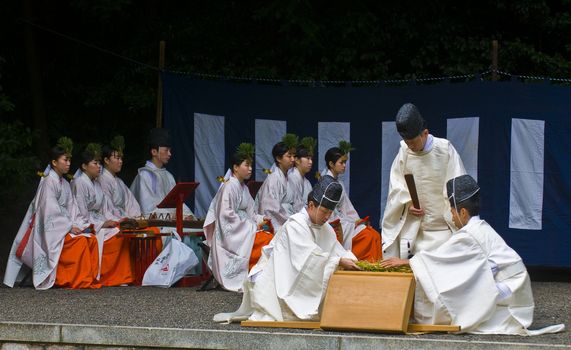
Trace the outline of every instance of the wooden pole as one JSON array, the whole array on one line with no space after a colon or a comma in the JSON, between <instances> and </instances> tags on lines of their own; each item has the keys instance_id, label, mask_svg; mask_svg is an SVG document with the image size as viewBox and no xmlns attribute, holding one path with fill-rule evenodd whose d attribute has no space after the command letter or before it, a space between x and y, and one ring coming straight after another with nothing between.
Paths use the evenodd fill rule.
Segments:
<instances>
[{"instance_id":1,"label":"wooden pole","mask_svg":"<svg viewBox=\"0 0 571 350\"><path fill-rule=\"evenodd\" d=\"M163 105L163 98L162 85L161 72L159 72L158 77L157 101L156 124L157 129L162 127ZM159 69L162 71L165 65L165 45L166 47L165 41L161 40L159 44Z\"/></svg>"},{"instance_id":2,"label":"wooden pole","mask_svg":"<svg viewBox=\"0 0 571 350\"><path fill-rule=\"evenodd\" d=\"M497 74L498 68L498 41L493 39L492 44L492 62L491 66L492 70L492 80L497 82L498 78L498 72Z\"/></svg>"}]
</instances>

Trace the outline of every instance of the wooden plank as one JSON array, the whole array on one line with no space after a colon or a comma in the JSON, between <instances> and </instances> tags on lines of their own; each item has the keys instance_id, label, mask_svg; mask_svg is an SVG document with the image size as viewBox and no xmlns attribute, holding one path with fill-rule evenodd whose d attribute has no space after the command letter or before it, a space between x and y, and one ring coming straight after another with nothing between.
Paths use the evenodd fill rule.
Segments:
<instances>
[{"instance_id":1,"label":"wooden plank","mask_svg":"<svg viewBox=\"0 0 571 350\"><path fill-rule=\"evenodd\" d=\"M407 329L407 333L426 332L460 332L461 327L457 325L444 325L424 324L409 324Z\"/></svg>"},{"instance_id":2,"label":"wooden plank","mask_svg":"<svg viewBox=\"0 0 571 350\"><path fill-rule=\"evenodd\" d=\"M409 277L413 276L413 273L403 272L385 272L363 271L351 271L337 270L336 272L335 270L335 275L342 275L365 276L372 276L379 277L383 276L396 277Z\"/></svg>"},{"instance_id":3,"label":"wooden plank","mask_svg":"<svg viewBox=\"0 0 571 350\"><path fill-rule=\"evenodd\" d=\"M307 329L320 329L320 322L300 321L254 321L246 320L241 322L241 327L251 327L274 328L284 328Z\"/></svg>"},{"instance_id":4,"label":"wooden plank","mask_svg":"<svg viewBox=\"0 0 571 350\"><path fill-rule=\"evenodd\" d=\"M414 297L415 281L412 273L366 272L336 271L330 279L324 303L321 321L321 328L330 330L386 332L406 333Z\"/></svg>"}]
</instances>

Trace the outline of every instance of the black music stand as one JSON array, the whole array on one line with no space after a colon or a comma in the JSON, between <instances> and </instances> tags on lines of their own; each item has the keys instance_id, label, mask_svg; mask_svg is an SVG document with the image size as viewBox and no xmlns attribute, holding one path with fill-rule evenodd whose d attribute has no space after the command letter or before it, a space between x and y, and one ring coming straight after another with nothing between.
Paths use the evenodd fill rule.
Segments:
<instances>
[{"instance_id":1,"label":"black music stand","mask_svg":"<svg viewBox=\"0 0 571 350\"><path fill-rule=\"evenodd\" d=\"M183 206L184 202L188 197L196 188L200 184L196 182L181 182L176 184L160 203L157 206L157 208L176 208L176 229L178 234L182 236L183 228Z\"/></svg>"}]
</instances>

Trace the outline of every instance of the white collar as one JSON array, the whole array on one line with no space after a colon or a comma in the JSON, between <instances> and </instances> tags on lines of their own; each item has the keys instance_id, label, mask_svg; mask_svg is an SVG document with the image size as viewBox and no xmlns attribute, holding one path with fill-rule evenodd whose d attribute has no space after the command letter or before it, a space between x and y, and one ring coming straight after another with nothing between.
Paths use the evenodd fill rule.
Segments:
<instances>
[{"instance_id":1,"label":"white collar","mask_svg":"<svg viewBox=\"0 0 571 350\"><path fill-rule=\"evenodd\" d=\"M423 151L425 152L429 152L432 150L433 146L433 142L434 138L433 135L429 134L427 138L427 140L424 146Z\"/></svg>"}]
</instances>

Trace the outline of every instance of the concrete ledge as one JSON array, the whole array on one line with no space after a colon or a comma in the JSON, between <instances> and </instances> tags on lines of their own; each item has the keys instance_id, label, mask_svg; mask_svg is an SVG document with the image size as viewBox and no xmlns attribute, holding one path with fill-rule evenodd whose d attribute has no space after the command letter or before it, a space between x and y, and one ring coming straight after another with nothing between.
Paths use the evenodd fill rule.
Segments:
<instances>
[{"instance_id":1,"label":"concrete ledge","mask_svg":"<svg viewBox=\"0 0 571 350\"><path fill-rule=\"evenodd\" d=\"M210 330L165 328L87 325L78 325L0 322L0 343L17 342L25 344L44 343L48 344L73 345L83 349L92 349L104 347L128 348L149 348L153 347L166 348L211 349L268 349L272 350L303 349L332 349L347 350L376 348L381 349L401 349L405 348L432 349L488 350L492 348L510 349L545 349L562 348L571 349L571 345L555 345L526 342L526 338L522 337L522 342L492 342L468 340L452 340L419 338L413 335L405 336L390 336L350 335L324 332L319 334L253 331Z\"/></svg>"},{"instance_id":2,"label":"concrete ledge","mask_svg":"<svg viewBox=\"0 0 571 350\"><path fill-rule=\"evenodd\" d=\"M36 342L59 343L61 340L61 325L48 324L5 322L0 322L0 341L19 341Z\"/></svg>"}]
</instances>

